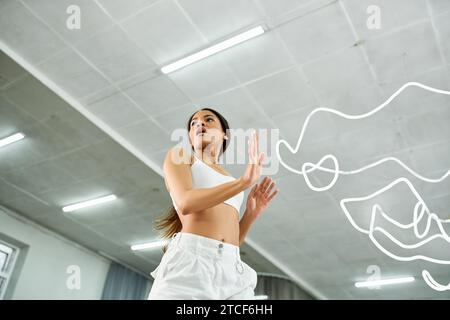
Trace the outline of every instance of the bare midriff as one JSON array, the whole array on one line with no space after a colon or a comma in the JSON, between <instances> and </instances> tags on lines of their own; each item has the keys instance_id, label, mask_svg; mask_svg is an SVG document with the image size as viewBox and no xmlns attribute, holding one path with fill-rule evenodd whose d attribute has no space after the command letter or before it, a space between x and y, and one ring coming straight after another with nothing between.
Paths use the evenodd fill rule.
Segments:
<instances>
[{"instance_id":1,"label":"bare midriff","mask_svg":"<svg viewBox=\"0 0 450 320\"><path fill-rule=\"evenodd\" d=\"M237 246L239 246L239 215L237 211L233 206L223 203L199 212L186 214L180 217L183 227L181 232L191 233L214 239Z\"/></svg>"}]
</instances>

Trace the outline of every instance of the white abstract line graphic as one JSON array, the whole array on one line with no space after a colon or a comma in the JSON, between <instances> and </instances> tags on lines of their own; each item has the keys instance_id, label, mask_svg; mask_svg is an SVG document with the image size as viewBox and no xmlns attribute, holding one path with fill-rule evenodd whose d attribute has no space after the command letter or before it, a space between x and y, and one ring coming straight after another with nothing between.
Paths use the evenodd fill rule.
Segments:
<instances>
[{"instance_id":1,"label":"white abstract line graphic","mask_svg":"<svg viewBox=\"0 0 450 320\"><path fill-rule=\"evenodd\" d=\"M442 285L435 281L427 270L423 270L422 272L422 276L427 284L428 285L433 289L437 291L445 291L450 290L450 283L447 285Z\"/></svg>"},{"instance_id":2,"label":"white abstract line graphic","mask_svg":"<svg viewBox=\"0 0 450 320\"><path fill-rule=\"evenodd\" d=\"M341 200L340 205L347 218L355 229L362 233L367 234L376 247L385 254L394 259L401 261L423 260L438 264L450 265L450 260L433 258L424 255L400 256L391 252L381 245L375 237L374 232L382 234L399 247L409 250L417 249L437 239L442 239L450 245L450 238L442 225L450 223L450 219L446 220L439 218L436 214L431 212L411 182L405 177L401 177L375 192L365 197L347 198ZM399 159L394 157L387 157L358 169L345 171L341 170L337 158L332 154L325 155L316 163L305 162L301 165L301 170L297 170L284 163L280 156L279 149L281 144L285 145L291 153L296 154L300 147L309 122L313 115L320 112L328 112L350 120L357 120L370 117L385 107L407 88L414 86L439 94L450 95L450 91L437 89L415 82L407 82L383 103L369 112L358 115L351 115L329 108L316 108L306 118L296 145L293 149L284 139L276 142L276 153L280 162L287 170L303 176L307 185L311 190L320 192L328 190L334 186L340 174L345 175L354 175L389 161L396 162L412 175L421 180L431 183L439 183L450 175L449 169L441 177L435 178L424 177L410 168ZM370 225L368 229L362 227L357 224L349 212L347 205L352 202L367 201L389 190L400 183L405 183L417 200L413 212L413 218L411 223L405 224L400 223L385 213L380 205L376 204L372 206ZM393 225L402 229L413 229L415 237L422 240L412 244L404 244L383 228L374 225L378 215ZM312 184L307 174L316 170L333 173L333 178L328 185L320 187ZM437 283L426 269L421 274L428 286L437 291L443 291L450 290L450 284L444 285ZM431 227L433 223L438 227L440 233L429 235ZM327 160L331 160L334 168L328 168L321 165ZM422 220L426 222L423 232L419 232L419 224Z\"/></svg>"},{"instance_id":3,"label":"white abstract line graphic","mask_svg":"<svg viewBox=\"0 0 450 320\"><path fill-rule=\"evenodd\" d=\"M434 88L415 82L409 82L405 84L392 95L383 103L374 109L366 113L358 115L350 115L334 109L328 108L316 108L306 118L296 145L293 149L287 141L281 139L276 142L276 154L281 164L288 170L299 175L303 175L308 186L311 190L318 191L325 191L333 187L337 180L340 174L347 175L356 174L379 165L388 161L393 161L399 164L410 173L419 179L427 182L434 183L440 182L450 175L450 170L447 171L442 177L433 179L425 177L417 173L397 158L393 157L387 157L368 165L355 170L345 171L339 169L339 164L337 159L333 154L328 154L321 158L316 165L306 161L302 166L302 170L297 170L284 163L280 156L279 149L281 144L285 145L291 153L297 153L301 145L302 140L310 120L314 114L321 112L328 112L350 120L358 120L370 117L384 108L408 87L419 87L432 92L448 95L450 95L450 91L447 91ZM308 176L308 173L317 169L335 174L332 180L328 185L321 187L317 187L312 185ZM333 169L328 168L321 166L322 163L330 158L334 165Z\"/></svg>"}]
</instances>

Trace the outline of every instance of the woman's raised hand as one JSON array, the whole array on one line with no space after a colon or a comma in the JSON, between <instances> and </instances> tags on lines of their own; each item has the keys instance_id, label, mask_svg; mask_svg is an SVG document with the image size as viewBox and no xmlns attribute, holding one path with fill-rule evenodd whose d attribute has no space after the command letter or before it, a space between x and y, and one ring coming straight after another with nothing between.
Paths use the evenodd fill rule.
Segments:
<instances>
[{"instance_id":1,"label":"woman's raised hand","mask_svg":"<svg viewBox=\"0 0 450 320\"><path fill-rule=\"evenodd\" d=\"M262 163L264 159L264 153L259 153L259 136L253 129L248 142L248 147L249 163L246 168L245 172L241 178L247 188L253 186L257 182L261 175L262 169Z\"/></svg>"}]
</instances>

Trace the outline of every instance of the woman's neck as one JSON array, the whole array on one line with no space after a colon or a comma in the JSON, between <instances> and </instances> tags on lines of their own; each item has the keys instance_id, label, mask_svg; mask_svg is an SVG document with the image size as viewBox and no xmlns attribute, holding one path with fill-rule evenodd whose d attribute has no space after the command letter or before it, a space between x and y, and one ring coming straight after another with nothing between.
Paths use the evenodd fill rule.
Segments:
<instances>
[{"instance_id":1,"label":"woman's neck","mask_svg":"<svg viewBox=\"0 0 450 320\"><path fill-rule=\"evenodd\" d=\"M217 157L214 153L213 155L209 154L209 152L202 150L195 150L196 155L206 163L212 165L218 165L218 155Z\"/></svg>"}]
</instances>

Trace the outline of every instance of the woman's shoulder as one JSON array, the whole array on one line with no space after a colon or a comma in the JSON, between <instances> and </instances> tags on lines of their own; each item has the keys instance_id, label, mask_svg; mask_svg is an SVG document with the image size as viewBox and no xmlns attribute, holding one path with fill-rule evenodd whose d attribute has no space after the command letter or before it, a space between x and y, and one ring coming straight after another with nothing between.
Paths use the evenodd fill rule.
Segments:
<instances>
[{"instance_id":1,"label":"woman's shoulder","mask_svg":"<svg viewBox=\"0 0 450 320\"><path fill-rule=\"evenodd\" d=\"M169 148L166 154L163 165L163 175L167 191L170 192L168 184L166 180L166 176L170 167L174 168L173 164L177 165L180 164L187 164L192 165L194 160L193 154L189 150L182 146L178 144Z\"/></svg>"},{"instance_id":2,"label":"woman's shoulder","mask_svg":"<svg viewBox=\"0 0 450 320\"><path fill-rule=\"evenodd\" d=\"M173 146L168 150L166 155L166 159L170 159L173 163L178 164L187 164L192 165L194 160L194 156L192 152L193 151L191 151L185 147L179 144L176 144L178 145Z\"/></svg>"}]
</instances>

